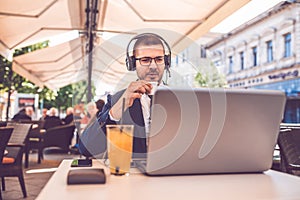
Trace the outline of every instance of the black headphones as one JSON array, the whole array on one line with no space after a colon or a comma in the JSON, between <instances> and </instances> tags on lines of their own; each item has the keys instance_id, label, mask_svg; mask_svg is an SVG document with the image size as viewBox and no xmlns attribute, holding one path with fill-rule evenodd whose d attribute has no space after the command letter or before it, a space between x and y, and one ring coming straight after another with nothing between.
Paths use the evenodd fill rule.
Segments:
<instances>
[{"instance_id":1,"label":"black headphones","mask_svg":"<svg viewBox=\"0 0 300 200\"><path fill-rule=\"evenodd\" d=\"M130 46L132 46L133 41L136 41L143 37L155 37L159 39L163 44L164 50L165 50L167 46L168 54L165 53L164 58L165 64L165 68L170 75L169 67L170 69L171 59L171 49L167 42L160 36L156 34L152 33L143 33L141 34L140 34L131 39L129 43L128 44L126 51L126 65L128 70L131 71L135 71L136 69L136 60L135 56L132 55L131 57L129 54L129 50Z\"/></svg>"}]
</instances>

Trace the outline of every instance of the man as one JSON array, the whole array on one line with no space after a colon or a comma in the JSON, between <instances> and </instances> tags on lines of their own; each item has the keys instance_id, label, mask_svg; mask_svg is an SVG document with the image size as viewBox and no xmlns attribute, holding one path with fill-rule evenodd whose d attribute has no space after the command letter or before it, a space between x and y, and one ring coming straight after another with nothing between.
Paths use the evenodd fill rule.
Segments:
<instances>
[{"instance_id":1,"label":"man","mask_svg":"<svg viewBox=\"0 0 300 200\"><path fill-rule=\"evenodd\" d=\"M14 121L20 121L24 120L27 121L31 121L32 119L33 112L33 108L30 106L28 106L24 108L21 108L17 114L16 113L12 119Z\"/></svg>"},{"instance_id":2,"label":"man","mask_svg":"<svg viewBox=\"0 0 300 200\"><path fill-rule=\"evenodd\" d=\"M47 108L43 108L42 111L42 115L40 119L41 120L45 120L48 116L48 109Z\"/></svg>"},{"instance_id":3,"label":"man","mask_svg":"<svg viewBox=\"0 0 300 200\"><path fill-rule=\"evenodd\" d=\"M62 125L62 121L61 120L58 116L58 110L56 108L52 107L49 111L49 115L44 121L43 129L44 129L48 130L47 129Z\"/></svg>"},{"instance_id":4,"label":"man","mask_svg":"<svg viewBox=\"0 0 300 200\"><path fill-rule=\"evenodd\" d=\"M148 82L156 82L161 85L163 75L165 68L169 73L170 59L171 53L170 48L166 42L159 35L148 33L135 36L129 43L127 49L127 57L126 62L128 70L132 71L136 69L138 80L130 83L127 89L117 92L114 96L108 95L107 102L102 110L97 117L103 133L101 140L106 141L105 132L106 134L106 124L117 124L121 122L125 124L134 124L133 155L133 157L144 157L147 151L146 142L146 133L149 129L149 120L150 99L148 95L151 91L153 86ZM99 153L96 151L106 151L106 143L101 146L100 144L94 146L88 141L96 141L101 139L96 137L95 132L100 129L94 124L86 129L79 143L80 150L84 155L89 156L97 154ZM129 56L129 45L134 42L132 54L133 55ZM123 100L124 102L124 113L122 113ZM87 150L92 154L89 155L86 150Z\"/></svg>"},{"instance_id":5,"label":"man","mask_svg":"<svg viewBox=\"0 0 300 200\"><path fill-rule=\"evenodd\" d=\"M74 110L73 107L68 107L66 111L66 115L64 119L63 120L64 124L69 124L73 122L74 121L74 117L73 114Z\"/></svg>"}]
</instances>

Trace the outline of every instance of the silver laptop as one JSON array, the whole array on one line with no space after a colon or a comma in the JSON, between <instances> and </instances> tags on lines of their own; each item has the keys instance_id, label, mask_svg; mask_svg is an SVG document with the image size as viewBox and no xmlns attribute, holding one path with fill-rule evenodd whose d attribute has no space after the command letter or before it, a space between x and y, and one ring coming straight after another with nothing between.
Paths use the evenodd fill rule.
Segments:
<instances>
[{"instance_id":1,"label":"silver laptop","mask_svg":"<svg viewBox=\"0 0 300 200\"><path fill-rule=\"evenodd\" d=\"M273 158L273 153L279 131L279 126L283 116L285 104L285 93L278 91L273 91L242 89L170 89L165 88L158 89L154 96L152 111L152 122L148 142L148 151L147 158L144 168L142 164L138 164L142 171L149 175L170 175L193 174L230 173L237 173L260 172L270 169Z\"/></svg>"}]
</instances>

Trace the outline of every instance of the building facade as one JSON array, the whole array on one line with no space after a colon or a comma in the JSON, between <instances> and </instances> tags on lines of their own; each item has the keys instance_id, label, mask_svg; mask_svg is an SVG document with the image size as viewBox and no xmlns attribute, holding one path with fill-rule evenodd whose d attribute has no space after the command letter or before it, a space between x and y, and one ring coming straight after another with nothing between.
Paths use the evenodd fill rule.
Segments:
<instances>
[{"instance_id":1,"label":"building facade","mask_svg":"<svg viewBox=\"0 0 300 200\"><path fill-rule=\"evenodd\" d=\"M286 1L278 4L266 12L260 15L230 32L207 44L206 47L213 62L220 72L225 73L229 88L249 88L270 89L281 90L286 93L288 101L287 100L284 122L300 123L300 30L300 4L296 1Z\"/></svg>"}]
</instances>

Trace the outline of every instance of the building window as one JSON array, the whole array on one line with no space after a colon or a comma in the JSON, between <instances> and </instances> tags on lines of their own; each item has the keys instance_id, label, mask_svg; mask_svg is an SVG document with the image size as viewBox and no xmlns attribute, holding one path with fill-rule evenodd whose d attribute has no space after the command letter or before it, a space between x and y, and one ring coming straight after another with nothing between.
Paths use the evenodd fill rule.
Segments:
<instances>
[{"instance_id":1,"label":"building window","mask_svg":"<svg viewBox=\"0 0 300 200\"><path fill-rule=\"evenodd\" d=\"M233 72L233 57L231 56L228 57L229 61L229 68L228 72L229 74Z\"/></svg>"},{"instance_id":2,"label":"building window","mask_svg":"<svg viewBox=\"0 0 300 200\"><path fill-rule=\"evenodd\" d=\"M218 67L221 66L221 60L218 60L214 62L214 66Z\"/></svg>"},{"instance_id":3,"label":"building window","mask_svg":"<svg viewBox=\"0 0 300 200\"><path fill-rule=\"evenodd\" d=\"M257 66L258 62L257 64L257 47L256 46L252 48L252 54L253 62L253 66Z\"/></svg>"},{"instance_id":4,"label":"building window","mask_svg":"<svg viewBox=\"0 0 300 200\"><path fill-rule=\"evenodd\" d=\"M200 48L200 58L206 58L206 50L202 45Z\"/></svg>"},{"instance_id":5,"label":"building window","mask_svg":"<svg viewBox=\"0 0 300 200\"><path fill-rule=\"evenodd\" d=\"M268 41L266 42L267 46L267 61L268 63L273 61L273 45L272 41Z\"/></svg>"},{"instance_id":6,"label":"building window","mask_svg":"<svg viewBox=\"0 0 300 200\"><path fill-rule=\"evenodd\" d=\"M291 55L291 33L288 33L284 35L284 57L290 57Z\"/></svg>"},{"instance_id":7,"label":"building window","mask_svg":"<svg viewBox=\"0 0 300 200\"><path fill-rule=\"evenodd\" d=\"M244 51L240 52L240 69L243 70L244 68L244 52L242 52Z\"/></svg>"}]
</instances>

